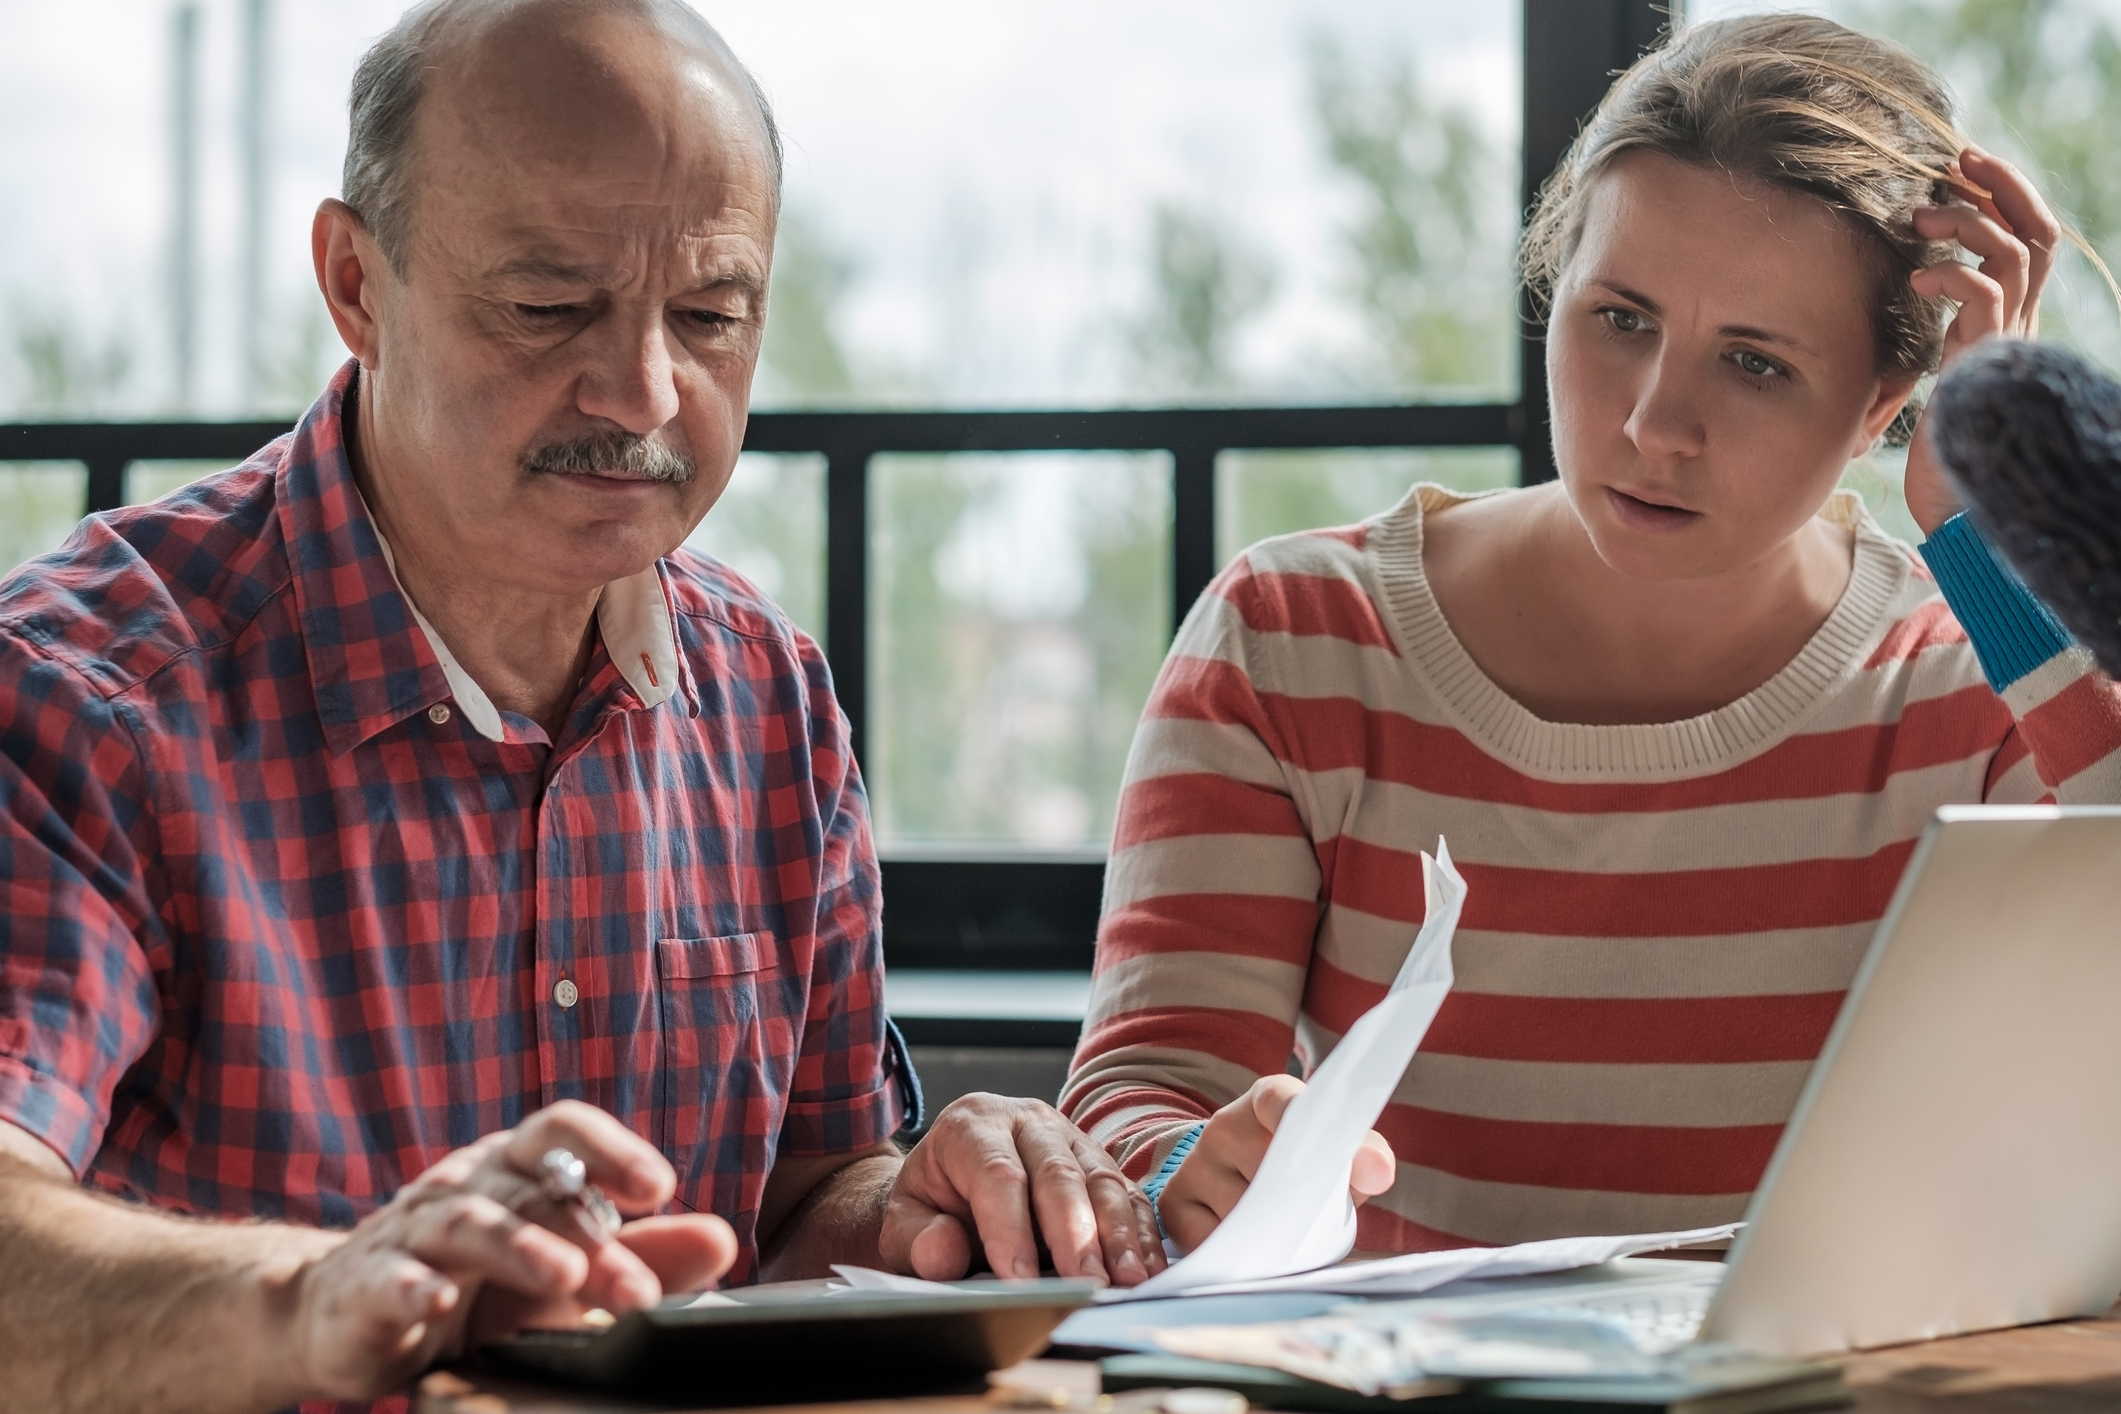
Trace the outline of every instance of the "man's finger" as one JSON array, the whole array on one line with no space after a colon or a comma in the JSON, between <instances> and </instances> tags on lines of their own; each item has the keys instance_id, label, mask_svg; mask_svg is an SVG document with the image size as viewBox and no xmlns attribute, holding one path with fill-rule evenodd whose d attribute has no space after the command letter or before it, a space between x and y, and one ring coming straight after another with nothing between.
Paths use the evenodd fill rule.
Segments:
<instances>
[{"instance_id":1,"label":"man's finger","mask_svg":"<svg viewBox=\"0 0 2121 1414\"><path fill-rule=\"evenodd\" d=\"M968 1211L993 1272L1002 1277L1035 1278L1039 1273L1028 1177L1016 1149L1011 1125L1002 1121L988 1121L973 1127L956 1127L947 1134L935 1131L909 1155L901 1180L916 1176L916 1191L940 1211L947 1211L952 1197ZM935 1185L925 1181L932 1173L950 1197L923 1192Z\"/></svg>"},{"instance_id":2,"label":"man's finger","mask_svg":"<svg viewBox=\"0 0 2121 1414\"><path fill-rule=\"evenodd\" d=\"M578 1101L561 1101L528 1117L509 1134L504 1151L506 1162L517 1172L536 1180L542 1177L540 1162L552 1148L566 1149L585 1164L589 1181L598 1184L621 1209L649 1213L669 1201L675 1191L675 1173L666 1159L651 1144L604 1111Z\"/></svg>"},{"instance_id":3,"label":"man's finger","mask_svg":"<svg viewBox=\"0 0 2121 1414\"><path fill-rule=\"evenodd\" d=\"M1092 1204L1107 1279L1117 1286L1132 1286L1146 1279L1151 1272L1146 1265L1135 1200L1139 1192L1095 1142L1076 1132L1070 1139Z\"/></svg>"},{"instance_id":4,"label":"man's finger","mask_svg":"<svg viewBox=\"0 0 2121 1414\"><path fill-rule=\"evenodd\" d=\"M1161 1272L1168 1264L1164 1249L1163 1238L1155 1208L1138 1186L1132 1189L1130 1199L1134 1208L1139 1252L1147 1272L1152 1276Z\"/></svg>"},{"instance_id":5,"label":"man's finger","mask_svg":"<svg viewBox=\"0 0 2121 1414\"><path fill-rule=\"evenodd\" d=\"M653 1305L662 1299L663 1287L657 1275L636 1252L622 1242L610 1239L590 1254L587 1271L579 1289L583 1300L588 1304L614 1311L624 1311Z\"/></svg>"},{"instance_id":6,"label":"man's finger","mask_svg":"<svg viewBox=\"0 0 2121 1414\"><path fill-rule=\"evenodd\" d=\"M972 1234L967 1230L964 1220L952 1215L928 1210L927 1220L913 1232L906 1245L906 1264L916 1275L928 1280L947 1281L964 1277L970 1270L972 1255Z\"/></svg>"},{"instance_id":7,"label":"man's finger","mask_svg":"<svg viewBox=\"0 0 2121 1414\"><path fill-rule=\"evenodd\" d=\"M728 1222L714 1215L684 1214L637 1219L621 1229L616 1238L653 1272L666 1292L700 1291L727 1272L738 1256L738 1242Z\"/></svg>"},{"instance_id":8,"label":"man's finger","mask_svg":"<svg viewBox=\"0 0 2121 1414\"><path fill-rule=\"evenodd\" d=\"M1101 1249L1098 1213L1091 1199L1080 1160L1065 1132L1056 1125L1041 1123L1036 1115L1019 1122L1015 1129L1018 1151L1029 1185L1031 1207L1057 1271L1064 1276L1109 1280ZM1029 1276L1037 1276L1035 1259Z\"/></svg>"},{"instance_id":9,"label":"man's finger","mask_svg":"<svg viewBox=\"0 0 2121 1414\"><path fill-rule=\"evenodd\" d=\"M409 1214L399 1247L433 1269L456 1278L472 1277L533 1295L557 1294L578 1289L588 1272L588 1258L576 1245L522 1218L483 1194L465 1193L423 1204Z\"/></svg>"}]
</instances>

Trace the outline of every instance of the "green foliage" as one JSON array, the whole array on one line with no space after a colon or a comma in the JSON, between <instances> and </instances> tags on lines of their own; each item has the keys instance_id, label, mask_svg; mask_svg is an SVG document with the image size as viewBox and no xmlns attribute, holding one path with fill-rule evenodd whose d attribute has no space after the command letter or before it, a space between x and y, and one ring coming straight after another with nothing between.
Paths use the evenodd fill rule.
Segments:
<instances>
[{"instance_id":1,"label":"green foliage","mask_svg":"<svg viewBox=\"0 0 2121 1414\"><path fill-rule=\"evenodd\" d=\"M1007 838L1006 820L996 818L999 802L991 797L958 802L952 787L971 705L973 660L986 655L955 631L962 608L943 587L938 571L940 555L979 490L965 467L946 457L894 457L871 468L870 701L872 726L865 754L875 795L877 834L883 838Z\"/></svg>"},{"instance_id":2,"label":"green foliage","mask_svg":"<svg viewBox=\"0 0 2121 1414\"><path fill-rule=\"evenodd\" d=\"M0 463L0 577L31 557L57 548L81 518L86 500L86 473L77 463Z\"/></svg>"},{"instance_id":3,"label":"green foliage","mask_svg":"<svg viewBox=\"0 0 2121 1414\"><path fill-rule=\"evenodd\" d=\"M1407 396L1434 396L1437 391L1505 395L1511 390L1514 320L1509 255L1513 242L1513 173L1467 110L1437 105L1424 93L1409 55L1394 55L1364 71L1331 36L1318 35L1310 43L1312 99L1330 162L1362 193L1361 213L1346 236L1354 270L1352 293L1373 334L1383 376Z\"/></svg>"},{"instance_id":4,"label":"green foliage","mask_svg":"<svg viewBox=\"0 0 2121 1414\"><path fill-rule=\"evenodd\" d=\"M875 790L879 836L895 844L942 841L1019 842L1058 847L1092 844L1108 834L1127 746L1169 639L1169 464L1161 457L1063 453L1022 456L885 457L873 469L871 736L866 756ZM1064 603L1023 606L945 569L971 547L993 564L991 537L1012 527L1011 490L1026 477L1059 478L1063 507L1038 533L1075 553L1079 593Z\"/></svg>"},{"instance_id":5,"label":"green foliage","mask_svg":"<svg viewBox=\"0 0 2121 1414\"><path fill-rule=\"evenodd\" d=\"M65 312L33 308L19 302L10 314L0 354L8 403L17 415L41 419L90 417L110 411L133 369L131 348L122 336L114 334L99 341Z\"/></svg>"},{"instance_id":6,"label":"green foliage","mask_svg":"<svg viewBox=\"0 0 2121 1414\"><path fill-rule=\"evenodd\" d=\"M833 248L823 230L800 210L783 211L776 239L768 322L761 357L761 391L779 403L803 406L846 402L857 389L853 368L834 327L836 311L855 275L854 263Z\"/></svg>"},{"instance_id":7,"label":"green foliage","mask_svg":"<svg viewBox=\"0 0 2121 1414\"><path fill-rule=\"evenodd\" d=\"M1135 350L1148 377L1150 395L1229 395L1240 383L1231 361L1234 339L1241 324L1263 306L1271 290L1271 277L1263 261L1240 246L1228 222L1175 201L1162 201L1151 211L1152 306L1135 333Z\"/></svg>"},{"instance_id":8,"label":"green foliage","mask_svg":"<svg viewBox=\"0 0 2121 1414\"><path fill-rule=\"evenodd\" d=\"M741 457L730 483L686 544L725 562L775 600L798 626L821 642L824 634L824 457L812 454L786 455L747 453Z\"/></svg>"},{"instance_id":9,"label":"green foliage","mask_svg":"<svg viewBox=\"0 0 2121 1414\"><path fill-rule=\"evenodd\" d=\"M304 304L301 318L277 325L270 331L260 370L255 410L261 413L300 414L321 394L344 353L318 296Z\"/></svg>"},{"instance_id":10,"label":"green foliage","mask_svg":"<svg viewBox=\"0 0 2121 1414\"><path fill-rule=\"evenodd\" d=\"M1470 492L1513 486L1519 481L1518 455L1510 448L1224 452L1217 465L1217 562L1226 563L1247 546L1267 538L1306 529L1353 524L1396 505L1414 483L1426 480Z\"/></svg>"}]
</instances>

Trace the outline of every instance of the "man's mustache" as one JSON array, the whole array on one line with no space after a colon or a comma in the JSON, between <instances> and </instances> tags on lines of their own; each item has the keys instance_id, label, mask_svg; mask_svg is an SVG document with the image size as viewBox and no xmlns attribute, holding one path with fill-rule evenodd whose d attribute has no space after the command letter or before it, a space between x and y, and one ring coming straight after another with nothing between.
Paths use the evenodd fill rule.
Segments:
<instances>
[{"instance_id":1,"label":"man's mustache","mask_svg":"<svg viewBox=\"0 0 2121 1414\"><path fill-rule=\"evenodd\" d=\"M684 485L696 476L696 464L689 455L651 437L621 432L600 432L569 440L545 443L525 452L519 462L524 472L566 475L599 475Z\"/></svg>"}]
</instances>

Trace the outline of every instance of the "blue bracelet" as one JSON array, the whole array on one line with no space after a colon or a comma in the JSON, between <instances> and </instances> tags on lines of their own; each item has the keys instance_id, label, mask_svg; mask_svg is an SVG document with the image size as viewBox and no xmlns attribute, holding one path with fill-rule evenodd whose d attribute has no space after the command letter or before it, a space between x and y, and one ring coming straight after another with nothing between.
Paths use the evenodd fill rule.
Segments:
<instances>
[{"instance_id":1,"label":"blue bracelet","mask_svg":"<svg viewBox=\"0 0 2121 1414\"><path fill-rule=\"evenodd\" d=\"M1194 1126L1182 1136L1173 1147L1157 1172L1142 1182L1141 1189L1149 1199L1161 1234L1163 1229L1160 1211L1160 1199L1163 1191L1197 1143L1206 1126L1204 1122Z\"/></svg>"}]
</instances>

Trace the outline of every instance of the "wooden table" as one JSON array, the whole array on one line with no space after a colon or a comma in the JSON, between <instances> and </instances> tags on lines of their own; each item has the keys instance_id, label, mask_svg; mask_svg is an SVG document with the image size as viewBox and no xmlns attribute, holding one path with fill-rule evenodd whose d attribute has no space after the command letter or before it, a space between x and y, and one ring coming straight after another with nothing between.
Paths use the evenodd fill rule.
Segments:
<instances>
[{"instance_id":1,"label":"wooden table","mask_svg":"<svg viewBox=\"0 0 2121 1414\"><path fill-rule=\"evenodd\" d=\"M1864 1353L1846 1358L1847 1377L1859 1414L2069 1414L2121 1411L2121 1306L2099 1318L1946 1339ZM647 1406L484 1377L435 1374L422 1381L414 1414L642 1414ZM946 1396L831 1405L787 1406L770 1414L988 1414L992 1407L977 1396Z\"/></svg>"}]
</instances>

